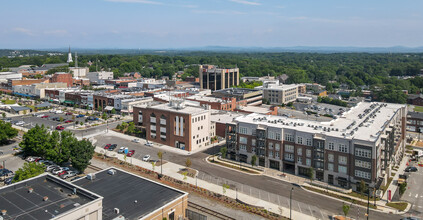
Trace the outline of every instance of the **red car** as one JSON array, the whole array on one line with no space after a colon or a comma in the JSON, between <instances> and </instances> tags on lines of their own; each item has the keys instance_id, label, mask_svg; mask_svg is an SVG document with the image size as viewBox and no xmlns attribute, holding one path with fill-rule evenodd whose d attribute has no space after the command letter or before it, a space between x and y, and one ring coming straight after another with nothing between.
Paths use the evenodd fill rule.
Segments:
<instances>
[{"instance_id":1,"label":"red car","mask_svg":"<svg viewBox=\"0 0 423 220\"><path fill-rule=\"evenodd\" d=\"M66 174L68 172L66 171L62 171L58 173L59 178L60 176Z\"/></svg>"},{"instance_id":2,"label":"red car","mask_svg":"<svg viewBox=\"0 0 423 220\"><path fill-rule=\"evenodd\" d=\"M45 115L40 118L48 118L50 116L47 115Z\"/></svg>"},{"instance_id":3,"label":"red car","mask_svg":"<svg viewBox=\"0 0 423 220\"><path fill-rule=\"evenodd\" d=\"M131 157L133 154L134 156L135 150L130 150L127 154L128 157Z\"/></svg>"},{"instance_id":4,"label":"red car","mask_svg":"<svg viewBox=\"0 0 423 220\"><path fill-rule=\"evenodd\" d=\"M73 122L73 120L66 120L65 123L69 123Z\"/></svg>"},{"instance_id":5,"label":"red car","mask_svg":"<svg viewBox=\"0 0 423 220\"><path fill-rule=\"evenodd\" d=\"M63 130L66 129L62 126L58 126L57 125L56 130Z\"/></svg>"},{"instance_id":6,"label":"red car","mask_svg":"<svg viewBox=\"0 0 423 220\"><path fill-rule=\"evenodd\" d=\"M73 115L73 113L71 112L67 112L66 115Z\"/></svg>"},{"instance_id":7,"label":"red car","mask_svg":"<svg viewBox=\"0 0 423 220\"><path fill-rule=\"evenodd\" d=\"M108 148L112 145L110 144L108 144L106 145L105 145L104 149L110 149Z\"/></svg>"}]
</instances>

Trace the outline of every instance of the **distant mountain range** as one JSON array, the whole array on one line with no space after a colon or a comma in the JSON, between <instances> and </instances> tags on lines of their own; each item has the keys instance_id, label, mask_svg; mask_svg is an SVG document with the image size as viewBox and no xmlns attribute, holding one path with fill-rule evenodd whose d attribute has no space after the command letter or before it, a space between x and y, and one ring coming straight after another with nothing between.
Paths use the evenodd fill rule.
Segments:
<instances>
[{"instance_id":1,"label":"distant mountain range","mask_svg":"<svg viewBox=\"0 0 423 220\"><path fill-rule=\"evenodd\" d=\"M231 53L253 53L257 52L264 53L278 53L282 52L305 53L423 53L423 47L406 47L402 46L388 47L317 47L304 46L284 47L237 47L215 46L208 46L204 47L171 48L155 49L126 49L100 48L96 49L84 48L71 48L73 53L76 51L80 54L125 54L129 55L148 54L166 54L170 55L181 54L188 52L208 52ZM9 56L13 55L15 56L24 55L31 56L44 55L50 52L58 52L67 53L69 48L53 48L51 49L28 50L20 49L15 50L11 49L0 49L0 56Z\"/></svg>"}]
</instances>

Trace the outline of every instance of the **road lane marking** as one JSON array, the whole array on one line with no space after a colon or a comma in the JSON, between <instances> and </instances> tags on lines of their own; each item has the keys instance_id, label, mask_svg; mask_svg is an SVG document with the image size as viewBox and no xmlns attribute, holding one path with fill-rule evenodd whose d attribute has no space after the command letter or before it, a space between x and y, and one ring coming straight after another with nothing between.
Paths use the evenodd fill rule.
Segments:
<instances>
[{"instance_id":1,"label":"road lane marking","mask_svg":"<svg viewBox=\"0 0 423 220\"><path fill-rule=\"evenodd\" d=\"M410 198L412 194L412 193L410 191L409 196Z\"/></svg>"},{"instance_id":2,"label":"road lane marking","mask_svg":"<svg viewBox=\"0 0 423 220\"><path fill-rule=\"evenodd\" d=\"M278 203L280 207L280 196L277 195Z\"/></svg>"},{"instance_id":3,"label":"road lane marking","mask_svg":"<svg viewBox=\"0 0 423 220\"><path fill-rule=\"evenodd\" d=\"M418 194L416 194L415 198L418 198Z\"/></svg>"}]
</instances>

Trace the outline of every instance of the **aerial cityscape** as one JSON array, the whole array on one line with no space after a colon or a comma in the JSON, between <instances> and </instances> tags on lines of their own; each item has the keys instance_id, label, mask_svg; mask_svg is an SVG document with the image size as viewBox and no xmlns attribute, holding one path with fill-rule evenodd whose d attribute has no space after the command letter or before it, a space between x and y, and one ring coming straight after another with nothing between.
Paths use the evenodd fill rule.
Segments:
<instances>
[{"instance_id":1,"label":"aerial cityscape","mask_svg":"<svg viewBox=\"0 0 423 220\"><path fill-rule=\"evenodd\" d=\"M52 219L57 220L185 220L285 219L302 220L423 220L423 135L423 28L423 1L327 1L229 0L145 0L39 1L21 0L5 2L0 9L1 28L0 49L0 220Z\"/></svg>"}]
</instances>

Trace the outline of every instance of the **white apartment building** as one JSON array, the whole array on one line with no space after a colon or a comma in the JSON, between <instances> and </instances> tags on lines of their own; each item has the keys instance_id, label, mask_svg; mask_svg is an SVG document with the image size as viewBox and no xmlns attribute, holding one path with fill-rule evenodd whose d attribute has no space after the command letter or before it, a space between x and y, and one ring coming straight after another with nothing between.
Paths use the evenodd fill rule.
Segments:
<instances>
[{"instance_id":1,"label":"white apartment building","mask_svg":"<svg viewBox=\"0 0 423 220\"><path fill-rule=\"evenodd\" d=\"M291 85L287 85L283 84L279 85L275 84L267 84L262 88L263 90L263 98L267 100L272 104L277 105L286 104L290 102L292 102L296 100L298 96L298 85L293 84Z\"/></svg>"},{"instance_id":2,"label":"white apartment building","mask_svg":"<svg viewBox=\"0 0 423 220\"><path fill-rule=\"evenodd\" d=\"M90 83L97 84L105 84L105 80L109 80L113 79L113 72L101 71L99 72L88 72L86 75L86 76L90 81Z\"/></svg>"}]
</instances>

